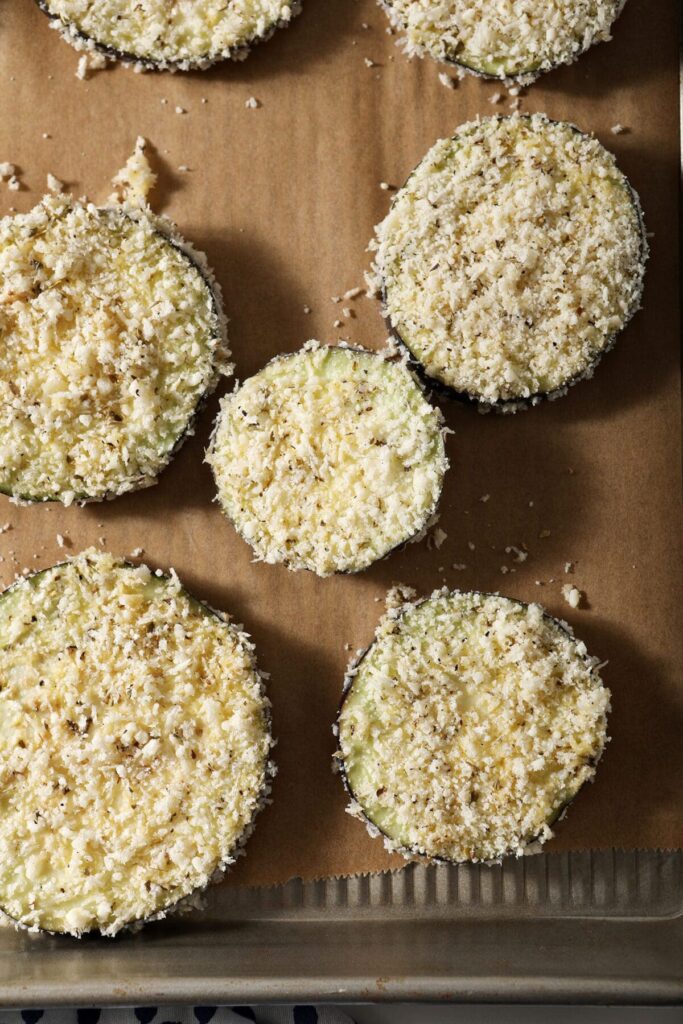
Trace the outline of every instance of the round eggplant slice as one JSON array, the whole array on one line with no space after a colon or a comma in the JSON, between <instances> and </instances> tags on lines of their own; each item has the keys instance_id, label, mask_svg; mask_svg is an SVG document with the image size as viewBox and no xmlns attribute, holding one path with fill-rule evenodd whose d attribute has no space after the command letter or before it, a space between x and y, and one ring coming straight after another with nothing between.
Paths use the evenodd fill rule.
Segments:
<instances>
[{"instance_id":1,"label":"round eggplant slice","mask_svg":"<svg viewBox=\"0 0 683 1024\"><path fill-rule=\"evenodd\" d=\"M0 373L0 490L24 501L59 500L66 503L112 497L153 483L191 430L198 407L222 374L230 371L219 293L204 259L146 211L100 208L62 197L47 197L29 213L0 220L0 343L3 355Z\"/></svg>"},{"instance_id":2,"label":"round eggplant slice","mask_svg":"<svg viewBox=\"0 0 683 1024\"><path fill-rule=\"evenodd\" d=\"M236 857L267 794L272 771L269 708L246 635L184 591L175 574L166 577L91 550L70 561L18 581L0 599L0 909L21 926L75 935L94 930L109 936L132 924L160 917L214 880Z\"/></svg>"},{"instance_id":3,"label":"round eggplant slice","mask_svg":"<svg viewBox=\"0 0 683 1024\"><path fill-rule=\"evenodd\" d=\"M625 0L506 0L493 3L485 0L380 0L393 26L405 34L402 40L403 48L411 55L430 56L438 61L456 64L465 70L490 79L520 80L527 85L541 73L561 65L571 63L593 44L610 40L612 25L623 8Z\"/></svg>"},{"instance_id":4,"label":"round eggplant slice","mask_svg":"<svg viewBox=\"0 0 683 1024\"><path fill-rule=\"evenodd\" d=\"M79 0L37 0L38 4L70 43L78 49L100 51L111 59L136 64L151 70L189 70L205 68L218 61L228 59L243 59L254 44L270 37L277 28L286 26L300 10L300 0L193 0L189 3L170 3L166 0L99 0L95 3Z\"/></svg>"},{"instance_id":5,"label":"round eggplant slice","mask_svg":"<svg viewBox=\"0 0 683 1024\"><path fill-rule=\"evenodd\" d=\"M595 366L640 305L648 249L639 199L607 150L596 140L567 123L552 122L543 114L485 119L463 125L452 139L438 140L396 195L386 218L377 228L375 268L389 325L428 377L463 397L508 411L565 393L569 385L592 375Z\"/></svg>"},{"instance_id":6,"label":"round eggplant slice","mask_svg":"<svg viewBox=\"0 0 683 1024\"><path fill-rule=\"evenodd\" d=\"M592 778L606 740L606 720L610 695L598 676L597 664L567 626L545 614L538 604L527 605L496 595L441 590L419 603L400 606L381 621L374 642L349 672L337 724L341 772L352 800L351 811L366 821L372 834L382 833L390 850L452 862L496 860L507 854L521 855L531 844L551 837L550 827L585 782Z\"/></svg>"},{"instance_id":7,"label":"round eggplant slice","mask_svg":"<svg viewBox=\"0 0 683 1024\"><path fill-rule=\"evenodd\" d=\"M262 561L285 564L292 569L308 569L320 575L361 570L422 532L435 512L446 467L441 413L429 404L404 362L369 350L320 346L314 341L295 354L277 357L223 401L207 459L213 469L220 505Z\"/></svg>"}]
</instances>

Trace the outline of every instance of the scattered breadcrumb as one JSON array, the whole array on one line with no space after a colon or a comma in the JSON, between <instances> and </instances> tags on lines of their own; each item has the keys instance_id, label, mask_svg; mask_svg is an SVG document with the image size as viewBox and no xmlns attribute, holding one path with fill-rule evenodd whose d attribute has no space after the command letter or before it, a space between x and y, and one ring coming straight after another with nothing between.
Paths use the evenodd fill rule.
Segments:
<instances>
[{"instance_id":1,"label":"scattered breadcrumb","mask_svg":"<svg viewBox=\"0 0 683 1024\"><path fill-rule=\"evenodd\" d=\"M65 548L67 541L64 535L57 533L56 535L56 539L57 545L61 548Z\"/></svg>"},{"instance_id":2,"label":"scattered breadcrumb","mask_svg":"<svg viewBox=\"0 0 683 1024\"><path fill-rule=\"evenodd\" d=\"M569 561L565 563L564 568L564 574L568 574L573 572L574 564L573 562Z\"/></svg>"},{"instance_id":3,"label":"scattered breadcrumb","mask_svg":"<svg viewBox=\"0 0 683 1024\"><path fill-rule=\"evenodd\" d=\"M466 570L467 566L465 563L452 563L451 569L458 571Z\"/></svg>"},{"instance_id":4,"label":"scattered breadcrumb","mask_svg":"<svg viewBox=\"0 0 683 1024\"><path fill-rule=\"evenodd\" d=\"M365 66L368 68L372 68L377 66L377 65L372 59L365 57L364 60Z\"/></svg>"},{"instance_id":5,"label":"scattered breadcrumb","mask_svg":"<svg viewBox=\"0 0 683 1024\"><path fill-rule=\"evenodd\" d=\"M500 570L501 574L506 574L510 572L509 568L505 565L500 565Z\"/></svg>"},{"instance_id":6,"label":"scattered breadcrumb","mask_svg":"<svg viewBox=\"0 0 683 1024\"><path fill-rule=\"evenodd\" d=\"M509 105L510 109L514 111L518 110L520 106L520 98L516 96L510 101Z\"/></svg>"},{"instance_id":7,"label":"scattered breadcrumb","mask_svg":"<svg viewBox=\"0 0 683 1024\"><path fill-rule=\"evenodd\" d=\"M385 605L388 611L396 610L414 599L417 595L417 591L410 586L400 583L394 583L387 593L385 600Z\"/></svg>"},{"instance_id":8,"label":"scattered breadcrumb","mask_svg":"<svg viewBox=\"0 0 683 1024\"><path fill-rule=\"evenodd\" d=\"M339 328L343 326L342 321L338 319L333 322L333 328Z\"/></svg>"},{"instance_id":9,"label":"scattered breadcrumb","mask_svg":"<svg viewBox=\"0 0 683 1024\"><path fill-rule=\"evenodd\" d=\"M434 530L432 536L434 545L436 549L440 549L444 542L447 538L448 534L441 528L437 526Z\"/></svg>"},{"instance_id":10,"label":"scattered breadcrumb","mask_svg":"<svg viewBox=\"0 0 683 1024\"><path fill-rule=\"evenodd\" d=\"M178 105L178 106L175 107L175 113L178 114L186 114L187 112L186 108L182 108L184 107Z\"/></svg>"},{"instance_id":11,"label":"scattered breadcrumb","mask_svg":"<svg viewBox=\"0 0 683 1024\"><path fill-rule=\"evenodd\" d=\"M48 133L47 132L43 132L42 134L42 138L45 140L47 140L51 139L51 135Z\"/></svg>"},{"instance_id":12,"label":"scattered breadcrumb","mask_svg":"<svg viewBox=\"0 0 683 1024\"><path fill-rule=\"evenodd\" d=\"M11 528L11 523L7 522L0 526L0 534L2 534L8 532Z\"/></svg>"},{"instance_id":13,"label":"scattered breadcrumb","mask_svg":"<svg viewBox=\"0 0 683 1024\"><path fill-rule=\"evenodd\" d=\"M498 104L502 98L502 94L497 91L491 95L489 99L489 103L493 105Z\"/></svg>"},{"instance_id":14,"label":"scattered breadcrumb","mask_svg":"<svg viewBox=\"0 0 683 1024\"><path fill-rule=\"evenodd\" d=\"M64 183L52 174L48 172L47 177L47 187L50 192L54 194L62 192L64 188Z\"/></svg>"},{"instance_id":15,"label":"scattered breadcrumb","mask_svg":"<svg viewBox=\"0 0 683 1024\"><path fill-rule=\"evenodd\" d=\"M80 80L86 80L89 76L89 71L104 69L107 65L107 58L103 53L94 50L82 55L79 59L75 75Z\"/></svg>"},{"instance_id":16,"label":"scattered breadcrumb","mask_svg":"<svg viewBox=\"0 0 683 1024\"><path fill-rule=\"evenodd\" d=\"M245 101L245 108L252 109L259 109L262 105L261 103L256 97L252 96Z\"/></svg>"},{"instance_id":17,"label":"scattered breadcrumb","mask_svg":"<svg viewBox=\"0 0 683 1024\"><path fill-rule=\"evenodd\" d=\"M355 317L354 311L349 307L342 307L342 313L345 318L351 318Z\"/></svg>"},{"instance_id":18,"label":"scattered breadcrumb","mask_svg":"<svg viewBox=\"0 0 683 1024\"><path fill-rule=\"evenodd\" d=\"M513 554L514 561L521 564L527 560L528 556L528 551L519 548L514 545L505 546L505 553L509 554Z\"/></svg>"},{"instance_id":19,"label":"scattered breadcrumb","mask_svg":"<svg viewBox=\"0 0 683 1024\"><path fill-rule=\"evenodd\" d=\"M16 169L14 164L8 162L0 163L0 181L5 180L3 179L14 177Z\"/></svg>"},{"instance_id":20,"label":"scattered breadcrumb","mask_svg":"<svg viewBox=\"0 0 683 1024\"><path fill-rule=\"evenodd\" d=\"M612 134L617 135L625 133L628 129L620 123L617 123L612 126L610 130Z\"/></svg>"},{"instance_id":21,"label":"scattered breadcrumb","mask_svg":"<svg viewBox=\"0 0 683 1024\"><path fill-rule=\"evenodd\" d=\"M190 171L190 167L187 165L182 164L178 166L178 171L181 172L186 173Z\"/></svg>"},{"instance_id":22,"label":"scattered breadcrumb","mask_svg":"<svg viewBox=\"0 0 683 1024\"><path fill-rule=\"evenodd\" d=\"M456 88L456 82L451 76L444 72L440 72L438 76L440 82L444 87L452 89Z\"/></svg>"},{"instance_id":23,"label":"scattered breadcrumb","mask_svg":"<svg viewBox=\"0 0 683 1024\"><path fill-rule=\"evenodd\" d=\"M472 551L474 551L476 546L473 541L468 541L467 544L468 548Z\"/></svg>"},{"instance_id":24,"label":"scattered breadcrumb","mask_svg":"<svg viewBox=\"0 0 683 1024\"><path fill-rule=\"evenodd\" d=\"M345 300L352 300L364 294L364 289L361 287L353 287L345 292L342 297Z\"/></svg>"},{"instance_id":25,"label":"scattered breadcrumb","mask_svg":"<svg viewBox=\"0 0 683 1024\"><path fill-rule=\"evenodd\" d=\"M582 597L581 591L575 586L568 584L564 584L562 587L562 595L566 602L573 608L578 608L580 605Z\"/></svg>"},{"instance_id":26,"label":"scattered breadcrumb","mask_svg":"<svg viewBox=\"0 0 683 1024\"><path fill-rule=\"evenodd\" d=\"M545 539L551 536L551 531L548 529L542 529L539 534L539 538L541 539Z\"/></svg>"},{"instance_id":27,"label":"scattered breadcrumb","mask_svg":"<svg viewBox=\"0 0 683 1024\"><path fill-rule=\"evenodd\" d=\"M136 140L134 151L125 164L113 177L111 183L113 190L107 202L117 205L131 203L142 206L146 204L148 195L154 187L158 176L153 172L144 151L146 147L146 139L139 135Z\"/></svg>"},{"instance_id":28,"label":"scattered breadcrumb","mask_svg":"<svg viewBox=\"0 0 683 1024\"><path fill-rule=\"evenodd\" d=\"M141 547L135 547L130 553L130 557L134 557L134 558L142 556L145 550Z\"/></svg>"},{"instance_id":29,"label":"scattered breadcrumb","mask_svg":"<svg viewBox=\"0 0 683 1024\"><path fill-rule=\"evenodd\" d=\"M307 305L303 305L303 310L304 314L310 314L312 311L311 307Z\"/></svg>"},{"instance_id":30,"label":"scattered breadcrumb","mask_svg":"<svg viewBox=\"0 0 683 1024\"><path fill-rule=\"evenodd\" d=\"M483 503L489 502L490 498L490 493L489 495L488 493L481 496L480 495L479 501Z\"/></svg>"}]
</instances>

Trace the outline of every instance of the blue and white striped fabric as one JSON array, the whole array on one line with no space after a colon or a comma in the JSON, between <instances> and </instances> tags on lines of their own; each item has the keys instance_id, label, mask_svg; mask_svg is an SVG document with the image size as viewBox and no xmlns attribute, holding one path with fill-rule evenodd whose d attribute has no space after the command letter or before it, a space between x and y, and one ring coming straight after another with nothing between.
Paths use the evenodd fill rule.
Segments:
<instances>
[{"instance_id":1,"label":"blue and white striped fabric","mask_svg":"<svg viewBox=\"0 0 683 1024\"><path fill-rule=\"evenodd\" d=\"M244 1024L248 1022L255 1024L354 1024L352 1017L337 1007L304 1005L282 1006L238 1006L224 1007L201 1006L189 1007L172 1006L98 1009L92 1008L72 1009L68 1008L9 1011L0 1012L0 1024Z\"/></svg>"}]
</instances>

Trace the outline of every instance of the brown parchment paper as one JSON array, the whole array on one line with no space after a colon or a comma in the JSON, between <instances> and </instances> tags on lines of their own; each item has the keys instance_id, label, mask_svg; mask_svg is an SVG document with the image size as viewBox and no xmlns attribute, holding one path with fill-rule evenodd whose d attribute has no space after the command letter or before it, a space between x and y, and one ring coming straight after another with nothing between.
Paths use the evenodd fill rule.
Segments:
<instances>
[{"instance_id":1,"label":"brown parchment paper","mask_svg":"<svg viewBox=\"0 0 683 1024\"><path fill-rule=\"evenodd\" d=\"M63 533L72 552L94 543L124 555L140 545L152 566L174 566L191 591L242 620L256 641L259 665L270 674L279 770L272 800L231 879L246 884L277 883L289 878L373 871L400 865L347 814L340 781L330 773L333 723L350 643L354 649L370 641L387 587L399 579L426 593L445 582L535 600L570 620L591 651L610 661L603 674L613 693L612 740L594 783L582 793L548 849L677 846L683 841L680 525L681 502L677 266L677 34L674 2L630 0L609 44L596 47L573 66L548 74L523 96L521 109L572 120L611 147L642 198L652 245L644 307L594 376L561 400L512 417L482 416L472 409L446 403L450 459L440 525L448 536L440 549L414 544L360 575L326 579L251 562L251 553L213 503L213 481L201 459L218 403L214 397L200 419L198 429L153 489L87 508L17 507L0 497L0 521L12 524L0 537L0 574L5 585L17 570L51 565L63 555L55 536ZM296 349L309 337L381 346L387 336L376 300L348 301L356 316L347 320L330 298L363 283L367 244L391 197L379 183L400 184L434 140L473 116L508 110L509 98L500 85L470 78L446 89L433 61L407 61L388 34L386 18L371 0L304 0L304 14L243 62L188 75L143 74L119 67L77 80L77 54L52 31L32 0L0 0L0 158L20 167L22 191L0 187L0 212L29 209L44 191L47 171L96 200L107 198L110 178L132 151L136 135L145 135L160 179L153 204L174 218L185 236L206 252L223 287L238 378L252 374L277 352ZM572 611L560 596L567 580L585 591L584 608ZM525 542L529 560L518 565L504 547ZM629 129L622 135L609 132L618 121ZM262 106L245 108L252 95Z\"/></svg>"}]
</instances>

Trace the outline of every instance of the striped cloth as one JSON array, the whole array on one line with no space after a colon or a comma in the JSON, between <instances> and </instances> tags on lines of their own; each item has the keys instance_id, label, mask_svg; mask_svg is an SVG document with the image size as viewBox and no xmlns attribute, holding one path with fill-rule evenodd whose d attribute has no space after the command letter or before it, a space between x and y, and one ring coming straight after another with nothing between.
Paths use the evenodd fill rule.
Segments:
<instances>
[{"instance_id":1,"label":"striped cloth","mask_svg":"<svg viewBox=\"0 0 683 1024\"><path fill-rule=\"evenodd\" d=\"M192 1007L169 1006L128 1008L67 1008L8 1011L0 1012L0 1024L244 1024L248 1022L255 1024L354 1024L353 1019L344 1011L336 1007L304 1005L278 1006L239 1006L225 1007L198 1006Z\"/></svg>"}]
</instances>

